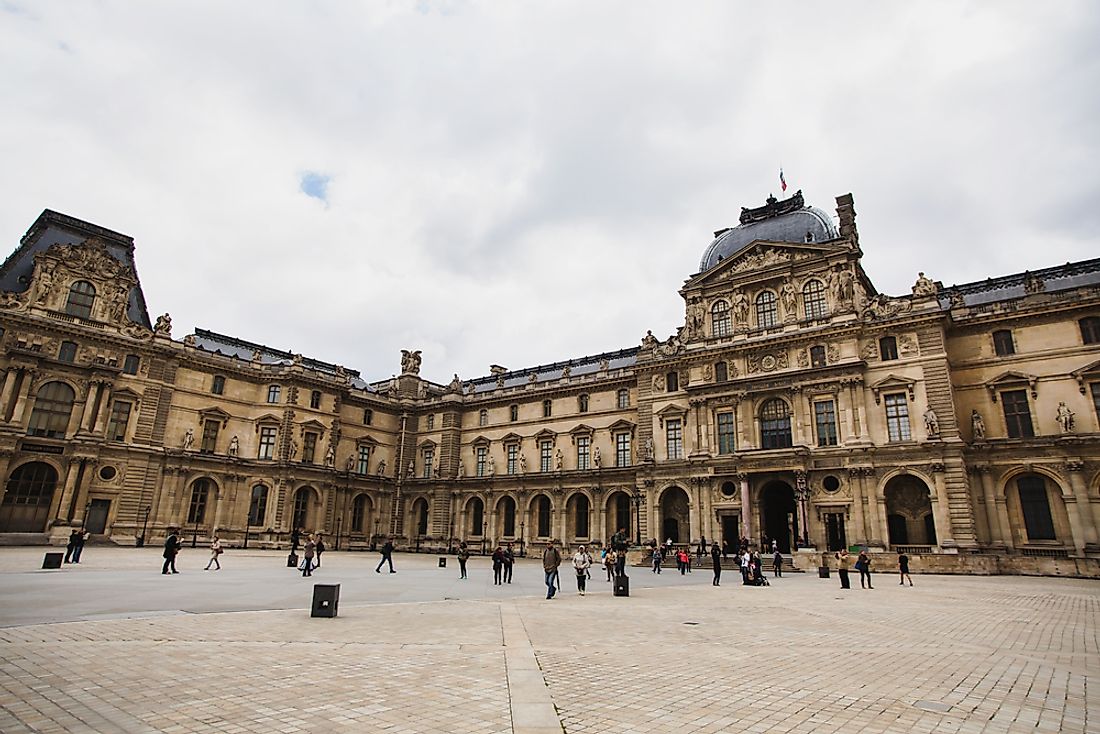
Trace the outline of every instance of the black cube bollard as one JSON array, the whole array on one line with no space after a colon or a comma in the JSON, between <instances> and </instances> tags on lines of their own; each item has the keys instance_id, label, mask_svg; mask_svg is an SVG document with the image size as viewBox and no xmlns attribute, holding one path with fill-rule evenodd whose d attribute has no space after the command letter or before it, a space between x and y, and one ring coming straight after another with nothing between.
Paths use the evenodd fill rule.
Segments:
<instances>
[{"instance_id":1,"label":"black cube bollard","mask_svg":"<svg viewBox=\"0 0 1100 734\"><path fill-rule=\"evenodd\" d=\"M337 616L340 586L339 584L315 584L314 589L311 613L311 617L326 617L333 618Z\"/></svg>"},{"instance_id":2,"label":"black cube bollard","mask_svg":"<svg viewBox=\"0 0 1100 734\"><path fill-rule=\"evenodd\" d=\"M618 596L629 597L629 576L624 575L614 577L614 584L613 595Z\"/></svg>"},{"instance_id":3,"label":"black cube bollard","mask_svg":"<svg viewBox=\"0 0 1100 734\"><path fill-rule=\"evenodd\" d=\"M438 562L438 567L441 568L446 568L447 564L447 558L445 557L439 557Z\"/></svg>"},{"instance_id":4,"label":"black cube bollard","mask_svg":"<svg viewBox=\"0 0 1100 734\"><path fill-rule=\"evenodd\" d=\"M819 578L830 578L830 568L827 566L820 566L818 570L819 570Z\"/></svg>"},{"instance_id":5,"label":"black cube bollard","mask_svg":"<svg viewBox=\"0 0 1100 734\"><path fill-rule=\"evenodd\" d=\"M45 555L42 567L44 569L60 569L62 565L64 554L60 552L47 552Z\"/></svg>"},{"instance_id":6,"label":"black cube bollard","mask_svg":"<svg viewBox=\"0 0 1100 734\"><path fill-rule=\"evenodd\" d=\"M297 568L299 562L299 558L297 554L292 551L287 558L287 567Z\"/></svg>"}]
</instances>

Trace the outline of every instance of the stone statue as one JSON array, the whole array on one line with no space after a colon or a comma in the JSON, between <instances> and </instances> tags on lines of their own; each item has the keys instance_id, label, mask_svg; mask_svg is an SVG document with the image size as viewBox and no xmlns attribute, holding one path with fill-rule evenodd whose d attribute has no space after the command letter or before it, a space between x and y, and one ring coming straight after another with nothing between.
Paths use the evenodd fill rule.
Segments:
<instances>
[{"instance_id":1,"label":"stone statue","mask_svg":"<svg viewBox=\"0 0 1100 734\"><path fill-rule=\"evenodd\" d=\"M298 449L298 444L292 439L289 445L289 459L293 461L297 455Z\"/></svg>"},{"instance_id":2,"label":"stone statue","mask_svg":"<svg viewBox=\"0 0 1100 734\"><path fill-rule=\"evenodd\" d=\"M228 455L231 457L237 457L239 453L240 444L238 436L234 435L231 439L230 443L228 447Z\"/></svg>"},{"instance_id":3,"label":"stone statue","mask_svg":"<svg viewBox=\"0 0 1100 734\"><path fill-rule=\"evenodd\" d=\"M610 363L608 359L605 358L600 360L599 367L599 371L608 371Z\"/></svg>"},{"instance_id":4,"label":"stone statue","mask_svg":"<svg viewBox=\"0 0 1100 734\"><path fill-rule=\"evenodd\" d=\"M830 273L829 280L829 287L834 303L838 305L845 305L849 306L853 305L855 290L854 277L850 269L845 268L839 268Z\"/></svg>"},{"instance_id":5,"label":"stone statue","mask_svg":"<svg viewBox=\"0 0 1100 734\"><path fill-rule=\"evenodd\" d=\"M355 464L355 458L353 455L349 455L345 463L345 472L350 473L354 470Z\"/></svg>"},{"instance_id":6,"label":"stone statue","mask_svg":"<svg viewBox=\"0 0 1100 734\"><path fill-rule=\"evenodd\" d=\"M797 295L796 290L790 280L785 280L782 285L780 291L780 295L784 308L786 314L788 318L797 318Z\"/></svg>"},{"instance_id":7,"label":"stone statue","mask_svg":"<svg viewBox=\"0 0 1100 734\"><path fill-rule=\"evenodd\" d=\"M415 472L415 468L414 463L411 459L408 464L407 471L407 478L413 478Z\"/></svg>"},{"instance_id":8,"label":"stone statue","mask_svg":"<svg viewBox=\"0 0 1100 734\"><path fill-rule=\"evenodd\" d=\"M660 374L655 374L652 381L654 391L664 391L665 387L665 380L664 375Z\"/></svg>"},{"instance_id":9,"label":"stone statue","mask_svg":"<svg viewBox=\"0 0 1100 734\"><path fill-rule=\"evenodd\" d=\"M411 374L415 375L419 373L421 362L421 350L412 351L408 350L401 350L402 355L401 362L401 368L402 374Z\"/></svg>"},{"instance_id":10,"label":"stone statue","mask_svg":"<svg viewBox=\"0 0 1100 734\"><path fill-rule=\"evenodd\" d=\"M652 349L658 345L658 339L654 337L651 330L647 330L646 335L642 339L642 348L647 349Z\"/></svg>"},{"instance_id":11,"label":"stone statue","mask_svg":"<svg viewBox=\"0 0 1100 734\"><path fill-rule=\"evenodd\" d=\"M155 334L171 337L172 320L169 314L167 313L157 317L154 328Z\"/></svg>"},{"instance_id":12,"label":"stone statue","mask_svg":"<svg viewBox=\"0 0 1100 734\"><path fill-rule=\"evenodd\" d=\"M386 468L386 463L384 459L379 461L377 468L377 476L384 476Z\"/></svg>"},{"instance_id":13,"label":"stone statue","mask_svg":"<svg viewBox=\"0 0 1100 734\"><path fill-rule=\"evenodd\" d=\"M652 438L647 438L643 446L643 459L646 461L654 461L654 446Z\"/></svg>"},{"instance_id":14,"label":"stone statue","mask_svg":"<svg viewBox=\"0 0 1100 734\"><path fill-rule=\"evenodd\" d=\"M334 467L335 457L335 452L334 447L330 444L327 449L325 454L324 463L325 467L331 468Z\"/></svg>"},{"instance_id":15,"label":"stone statue","mask_svg":"<svg viewBox=\"0 0 1100 734\"><path fill-rule=\"evenodd\" d=\"M927 435L931 437L938 436L938 420L934 411L930 408L928 408L923 415Z\"/></svg>"},{"instance_id":16,"label":"stone statue","mask_svg":"<svg viewBox=\"0 0 1100 734\"><path fill-rule=\"evenodd\" d=\"M432 473L432 477L436 479L440 478L441 474L441 470L439 464L436 464L433 468Z\"/></svg>"},{"instance_id":17,"label":"stone statue","mask_svg":"<svg viewBox=\"0 0 1100 734\"><path fill-rule=\"evenodd\" d=\"M490 455L487 459L487 471L489 476L495 476L495 463L494 458Z\"/></svg>"},{"instance_id":18,"label":"stone statue","mask_svg":"<svg viewBox=\"0 0 1100 734\"><path fill-rule=\"evenodd\" d=\"M525 474L527 471L527 464L526 459L524 454L519 454L519 468L521 473Z\"/></svg>"},{"instance_id":19,"label":"stone statue","mask_svg":"<svg viewBox=\"0 0 1100 734\"><path fill-rule=\"evenodd\" d=\"M1062 433L1071 433L1074 429L1074 413L1066 406L1065 402L1060 402L1057 411L1056 419L1060 427Z\"/></svg>"},{"instance_id":20,"label":"stone statue","mask_svg":"<svg viewBox=\"0 0 1100 734\"><path fill-rule=\"evenodd\" d=\"M685 331L688 338L693 338L702 335L705 321L705 308L700 298L694 298L687 308L685 324Z\"/></svg>"},{"instance_id":21,"label":"stone statue","mask_svg":"<svg viewBox=\"0 0 1100 734\"><path fill-rule=\"evenodd\" d=\"M972 431L974 439L985 439L985 427L983 419L977 410L972 410L971 418L972 426Z\"/></svg>"},{"instance_id":22,"label":"stone statue","mask_svg":"<svg viewBox=\"0 0 1100 734\"><path fill-rule=\"evenodd\" d=\"M496 377L496 384L497 388L503 388L505 385L505 377L502 373Z\"/></svg>"},{"instance_id":23,"label":"stone statue","mask_svg":"<svg viewBox=\"0 0 1100 734\"><path fill-rule=\"evenodd\" d=\"M459 461L457 470L458 474L458 478L465 478L465 469L463 461Z\"/></svg>"},{"instance_id":24,"label":"stone statue","mask_svg":"<svg viewBox=\"0 0 1100 734\"><path fill-rule=\"evenodd\" d=\"M601 454L598 446L593 448L592 458L593 466L598 469L601 467Z\"/></svg>"},{"instance_id":25,"label":"stone statue","mask_svg":"<svg viewBox=\"0 0 1100 734\"><path fill-rule=\"evenodd\" d=\"M454 393L462 393L462 384L461 380L456 372L448 386L448 391Z\"/></svg>"},{"instance_id":26,"label":"stone statue","mask_svg":"<svg viewBox=\"0 0 1100 734\"><path fill-rule=\"evenodd\" d=\"M568 364L564 366L561 375L562 378L566 378L570 377L571 373L571 366Z\"/></svg>"},{"instance_id":27,"label":"stone statue","mask_svg":"<svg viewBox=\"0 0 1100 734\"><path fill-rule=\"evenodd\" d=\"M183 450L188 451L192 450L195 438L193 429L189 428L186 432L183 439L182 446Z\"/></svg>"},{"instance_id":28,"label":"stone statue","mask_svg":"<svg viewBox=\"0 0 1100 734\"><path fill-rule=\"evenodd\" d=\"M927 278L923 272L919 272L918 277L912 288L913 295L918 296L929 296L934 295L937 291L935 284L931 280Z\"/></svg>"},{"instance_id":29,"label":"stone statue","mask_svg":"<svg viewBox=\"0 0 1100 734\"><path fill-rule=\"evenodd\" d=\"M560 448L555 450L555 470L561 472L563 467L563 456L562 452Z\"/></svg>"},{"instance_id":30,"label":"stone statue","mask_svg":"<svg viewBox=\"0 0 1100 734\"><path fill-rule=\"evenodd\" d=\"M749 313L749 302L747 296L741 291L737 291L732 294L731 300L732 310L736 324L745 325L748 323Z\"/></svg>"}]
</instances>

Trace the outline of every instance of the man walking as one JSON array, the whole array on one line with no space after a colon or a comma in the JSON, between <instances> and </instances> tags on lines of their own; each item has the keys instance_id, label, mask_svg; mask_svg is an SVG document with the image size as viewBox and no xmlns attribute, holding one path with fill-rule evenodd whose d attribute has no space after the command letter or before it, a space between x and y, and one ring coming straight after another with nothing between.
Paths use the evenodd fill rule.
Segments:
<instances>
[{"instance_id":1,"label":"man walking","mask_svg":"<svg viewBox=\"0 0 1100 734\"><path fill-rule=\"evenodd\" d=\"M628 546L628 542L625 528L620 528L612 537L611 542L612 548L617 554L615 570L616 577L625 576L626 553Z\"/></svg>"},{"instance_id":2,"label":"man walking","mask_svg":"<svg viewBox=\"0 0 1100 734\"><path fill-rule=\"evenodd\" d=\"M316 550L316 542L312 534L307 537L303 550L304 560L302 570L303 577L308 577L312 575L313 566L313 562Z\"/></svg>"},{"instance_id":3,"label":"man walking","mask_svg":"<svg viewBox=\"0 0 1100 734\"><path fill-rule=\"evenodd\" d=\"M778 549L775 549L773 557L773 575L776 577L782 577L782 571L783 559L782 555Z\"/></svg>"},{"instance_id":4,"label":"man walking","mask_svg":"<svg viewBox=\"0 0 1100 734\"><path fill-rule=\"evenodd\" d=\"M86 540L88 535L81 529L76 531L76 535L73 541L72 563L79 563Z\"/></svg>"},{"instance_id":5,"label":"man walking","mask_svg":"<svg viewBox=\"0 0 1100 734\"><path fill-rule=\"evenodd\" d=\"M512 580L513 567L515 560L514 552L511 544L508 544L505 549L504 554L503 568L504 576L504 583L510 584Z\"/></svg>"},{"instance_id":6,"label":"man walking","mask_svg":"<svg viewBox=\"0 0 1100 734\"><path fill-rule=\"evenodd\" d=\"M162 574L179 573L175 567L175 560L178 553L182 547L182 543L175 528L170 528L168 536L165 541L164 546L163 556L165 560L162 569Z\"/></svg>"},{"instance_id":7,"label":"man walking","mask_svg":"<svg viewBox=\"0 0 1100 734\"><path fill-rule=\"evenodd\" d=\"M710 551L712 559L714 579L711 585L720 586L721 567L722 557L722 553L717 542L714 542L711 547Z\"/></svg>"},{"instance_id":8,"label":"man walking","mask_svg":"<svg viewBox=\"0 0 1100 734\"><path fill-rule=\"evenodd\" d=\"M552 599L556 592L556 581L559 567L563 558L552 541L547 543L547 546L543 553L542 560L545 576L545 583L547 587L547 594L546 599Z\"/></svg>"},{"instance_id":9,"label":"man walking","mask_svg":"<svg viewBox=\"0 0 1100 734\"><path fill-rule=\"evenodd\" d=\"M835 556L838 561L838 575L840 579L842 589L850 589L850 584L848 575L850 564L850 557L846 548L835 554Z\"/></svg>"},{"instance_id":10,"label":"man walking","mask_svg":"<svg viewBox=\"0 0 1100 734\"><path fill-rule=\"evenodd\" d=\"M392 558L392 553L394 549L392 542L388 537L381 549L381 559L376 568L376 573L380 573L381 567L385 564L389 564L389 573L396 573L393 567Z\"/></svg>"}]
</instances>

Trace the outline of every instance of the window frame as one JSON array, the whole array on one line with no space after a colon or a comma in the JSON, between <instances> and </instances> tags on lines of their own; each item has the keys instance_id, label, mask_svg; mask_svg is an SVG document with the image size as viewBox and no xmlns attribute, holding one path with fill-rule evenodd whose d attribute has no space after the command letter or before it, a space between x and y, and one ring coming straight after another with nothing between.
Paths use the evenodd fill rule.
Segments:
<instances>
[{"instance_id":1,"label":"window frame","mask_svg":"<svg viewBox=\"0 0 1100 734\"><path fill-rule=\"evenodd\" d=\"M718 455L728 455L736 452L736 414L732 411L724 411L716 414L716 431Z\"/></svg>"},{"instance_id":2,"label":"window frame","mask_svg":"<svg viewBox=\"0 0 1100 734\"><path fill-rule=\"evenodd\" d=\"M122 369L123 374L133 375L137 375L140 368L140 356L135 354L129 354L124 357L123 370Z\"/></svg>"},{"instance_id":3,"label":"window frame","mask_svg":"<svg viewBox=\"0 0 1100 734\"><path fill-rule=\"evenodd\" d=\"M540 473L549 473L553 471L553 441L549 439L541 439L539 443Z\"/></svg>"},{"instance_id":4,"label":"window frame","mask_svg":"<svg viewBox=\"0 0 1100 734\"><path fill-rule=\"evenodd\" d=\"M591 468L591 437L587 435L580 435L576 437L576 468L579 470L587 470Z\"/></svg>"},{"instance_id":5,"label":"window frame","mask_svg":"<svg viewBox=\"0 0 1100 734\"><path fill-rule=\"evenodd\" d=\"M828 305L825 294L824 284L819 279L811 279L804 284L802 290L804 316L808 320L814 320L824 318L828 315Z\"/></svg>"},{"instance_id":6,"label":"window frame","mask_svg":"<svg viewBox=\"0 0 1100 734\"><path fill-rule=\"evenodd\" d=\"M92 318L92 314L97 296L97 290L93 284L86 280L77 280L70 286L64 310L66 314L89 320ZM87 286L86 290L81 286Z\"/></svg>"},{"instance_id":7,"label":"window frame","mask_svg":"<svg viewBox=\"0 0 1100 734\"><path fill-rule=\"evenodd\" d=\"M627 431L620 431L615 433L615 466L618 468L631 466L631 434Z\"/></svg>"},{"instance_id":8,"label":"window frame","mask_svg":"<svg viewBox=\"0 0 1100 734\"><path fill-rule=\"evenodd\" d=\"M1021 389L1017 390L1005 390L1000 393L1000 400L1005 423L1006 437L1016 439L1027 439L1035 437L1034 422L1032 418L1027 390Z\"/></svg>"},{"instance_id":9,"label":"window frame","mask_svg":"<svg viewBox=\"0 0 1100 734\"><path fill-rule=\"evenodd\" d=\"M761 448L766 450L791 448L793 446L792 413L791 407L783 398L774 397L768 399L761 403L758 415L760 430ZM772 406L778 406L773 411ZM777 408L782 407L782 412Z\"/></svg>"},{"instance_id":10,"label":"window frame","mask_svg":"<svg viewBox=\"0 0 1100 734\"><path fill-rule=\"evenodd\" d=\"M310 396L310 408L316 410L320 409L321 405L322 393L318 390L312 390Z\"/></svg>"},{"instance_id":11,"label":"window frame","mask_svg":"<svg viewBox=\"0 0 1100 734\"><path fill-rule=\"evenodd\" d=\"M832 398L813 400L815 435L817 447L831 447L839 445L839 435L836 417L836 403Z\"/></svg>"},{"instance_id":12,"label":"window frame","mask_svg":"<svg viewBox=\"0 0 1100 734\"><path fill-rule=\"evenodd\" d=\"M630 406L630 402L629 389L625 388L620 388L617 392L617 409L628 409Z\"/></svg>"},{"instance_id":13,"label":"window frame","mask_svg":"<svg viewBox=\"0 0 1100 734\"><path fill-rule=\"evenodd\" d=\"M77 343L66 340L61 342L58 351L58 361L70 364L75 364L78 351L78 347Z\"/></svg>"},{"instance_id":14,"label":"window frame","mask_svg":"<svg viewBox=\"0 0 1100 734\"><path fill-rule=\"evenodd\" d=\"M891 335L887 335L879 338L878 345L879 357L881 361L894 361L899 359L899 355L896 336Z\"/></svg>"},{"instance_id":15,"label":"window frame","mask_svg":"<svg viewBox=\"0 0 1100 734\"><path fill-rule=\"evenodd\" d=\"M1016 354L1016 350L1014 342L1014 335L1012 329L999 329L992 332L991 335L995 356L1002 357L1012 356Z\"/></svg>"},{"instance_id":16,"label":"window frame","mask_svg":"<svg viewBox=\"0 0 1100 734\"><path fill-rule=\"evenodd\" d=\"M670 461L684 459L683 432L683 422L681 418L667 418L665 420L666 458Z\"/></svg>"},{"instance_id":17,"label":"window frame","mask_svg":"<svg viewBox=\"0 0 1100 734\"><path fill-rule=\"evenodd\" d=\"M268 386L267 396L266 400L267 404L278 404L281 396L281 385L276 384L272 384Z\"/></svg>"},{"instance_id":18,"label":"window frame","mask_svg":"<svg viewBox=\"0 0 1100 734\"><path fill-rule=\"evenodd\" d=\"M711 330L713 338L722 338L732 336L732 321L730 304L724 300L718 300L713 303L711 309Z\"/></svg>"},{"instance_id":19,"label":"window frame","mask_svg":"<svg viewBox=\"0 0 1100 734\"><path fill-rule=\"evenodd\" d=\"M550 399L544 399L542 402L543 417L548 418L552 417L553 405L553 401Z\"/></svg>"},{"instance_id":20,"label":"window frame","mask_svg":"<svg viewBox=\"0 0 1100 734\"><path fill-rule=\"evenodd\" d=\"M226 382L225 376L221 375L214 375L213 378L211 388L211 393L217 395L223 395Z\"/></svg>"},{"instance_id":21,"label":"window frame","mask_svg":"<svg viewBox=\"0 0 1100 734\"><path fill-rule=\"evenodd\" d=\"M220 431L220 420L207 418L203 422L202 434L200 442L200 453L205 454L216 454L217 439Z\"/></svg>"},{"instance_id":22,"label":"window frame","mask_svg":"<svg viewBox=\"0 0 1100 734\"><path fill-rule=\"evenodd\" d=\"M129 421L133 406L132 401L115 399L112 403L110 415L108 422L106 434L107 440L111 441L124 442L127 435Z\"/></svg>"},{"instance_id":23,"label":"window frame","mask_svg":"<svg viewBox=\"0 0 1100 734\"><path fill-rule=\"evenodd\" d=\"M775 328L779 325L778 316L778 299L775 293L770 290L764 290L759 293L754 300L757 324L758 328L763 329L768 329Z\"/></svg>"},{"instance_id":24,"label":"window frame","mask_svg":"<svg viewBox=\"0 0 1100 734\"><path fill-rule=\"evenodd\" d=\"M1079 329L1083 345L1087 345L1100 344L1100 317L1096 316L1087 316L1078 320Z\"/></svg>"},{"instance_id":25,"label":"window frame","mask_svg":"<svg viewBox=\"0 0 1100 734\"><path fill-rule=\"evenodd\" d=\"M260 426L259 432L260 438L258 445L257 456L257 460L274 460L277 443L278 433L277 427L273 426Z\"/></svg>"},{"instance_id":26,"label":"window frame","mask_svg":"<svg viewBox=\"0 0 1100 734\"><path fill-rule=\"evenodd\" d=\"M887 426L887 437L889 442L894 443L912 441L912 429L910 415L908 409L908 399L905 393L888 393L883 395L884 407Z\"/></svg>"},{"instance_id":27,"label":"window frame","mask_svg":"<svg viewBox=\"0 0 1100 734\"><path fill-rule=\"evenodd\" d=\"M581 393L578 397L578 408L580 413L585 413L589 412L590 402L590 398L589 394L585 393Z\"/></svg>"}]
</instances>

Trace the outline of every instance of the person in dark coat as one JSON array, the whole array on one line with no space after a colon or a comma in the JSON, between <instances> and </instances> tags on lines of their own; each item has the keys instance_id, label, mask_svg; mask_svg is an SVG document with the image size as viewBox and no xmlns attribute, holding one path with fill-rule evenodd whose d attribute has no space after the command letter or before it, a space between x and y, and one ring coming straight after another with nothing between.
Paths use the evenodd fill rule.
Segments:
<instances>
[{"instance_id":1,"label":"person in dark coat","mask_svg":"<svg viewBox=\"0 0 1100 734\"><path fill-rule=\"evenodd\" d=\"M163 556L165 560L162 569L162 574L179 573L175 567L175 559L182 545L177 529L171 528L164 544Z\"/></svg>"},{"instance_id":2,"label":"person in dark coat","mask_svg":"<svg viewBox=\"0 0 1100 734\"><path fill-rule=\"evenodd\" d=\"M381 549L381 559L376 569L376 573L380 573L380 570L383 565L388 563L390 573L396 573L393 567L392 558L392 553L394 549L393 542L388 538Z\"/></svg>"},{"instance_id":3,"label":"person in dark coat","mask_svg":"<svg viewBox=\"0 0 1100 734\"><path fill-rule=\"evenodd\" d=\"M300 543L300 529L296 527L292 530L291 537L292 551L297 551L299 547Z\"/></svg>"},{"instance_id":4,"label":"person in dark coat","mask_svg":"<svg viewBox=\"0 0 1100 734\"><path fill-rule=\"evenodd\" d=\"M515 558L511 543L505 547L503 558L503 579L504 583L509 584L512 582L513 566L514 566Z\"/></svg>"},{"instance_id":5,"label":"person in dark coat","mask_svg":"<svg viewBox=\"0 0 1100 734\"><path fill-rule=\"evenodd\" d=\"M72 563L72 557L76 548L77 538L83 535L78 529L71 530L67 545L64 559L64 563Z\"/></svg>"},{"instance_id":6,"label":"person in dark coat","mask_svg":"<svg viewBox=\"0 0 1100 734\"><path fill-rule=\"evenodd\" d=\"M72 563L79 563L88 535L88 534L81 529L77 533L75 540L74 550L72 558Z\"/></svg>"},{"instance_id":7,"label":"person in dark coat","mask_svg":"<svg viewBox=\"0 0 1100 734\"><path fill-rule=\"evenodd\" d=\"M315 547L315 560L314 569L319 569L321 566L321 559L322 553L327 549L323 541L323 537L321 533L317 533L315 537L316 538Z\"/></svg>"},{"instance_id":8,"label":"person in dark coat","mask_svg":"<svg viewBox=\"0 0 1100 734\"><path fill-rule=\"evenodd\" d=\"M783 558L781 553L779 550L775 550L773 557L773 575L776 577L782 577L782 572Z\"/></svg>"},{"instance_id":9,"label":"person in dark coat","mask_svg":"<svg viewBox=\"0 0 1100 734\"><path fill-rule=\"evenodd\" d=\"M717 542L714 542L711 547L710 551L712 559L714 579L712 583L715 587L720 585L722 554L721 550Z\"/></svg>"},{"instance_id":10,"label":"person in dark coat","mask_svg":"<svg viewBox=\"0 0 1100 734\"><path fill-rule=\"evenodd\" d=\"M502 578L504 562L504 551L501 546L497 546L492 555L492 560L494 576L494 585L502 585Z\"/></svg>"}]
</instances>

